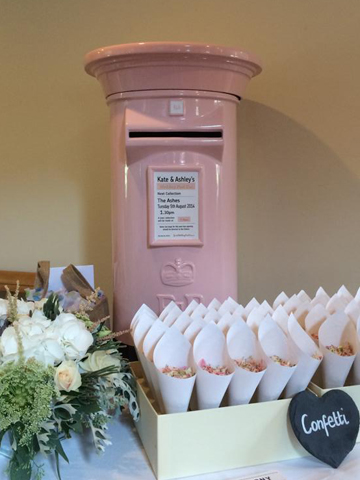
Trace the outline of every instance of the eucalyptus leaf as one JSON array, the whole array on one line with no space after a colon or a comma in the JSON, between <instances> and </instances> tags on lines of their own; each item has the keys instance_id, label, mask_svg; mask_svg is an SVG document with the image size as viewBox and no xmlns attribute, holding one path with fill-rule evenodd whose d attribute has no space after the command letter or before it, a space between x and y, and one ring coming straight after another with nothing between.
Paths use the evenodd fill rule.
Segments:
<instances>
[{"instance_id":1,"label":"eucalyptus leaf","mask_svg":"<svg viewBox=\"0 0 360 480\"><path fill-rule=\"evenodd\" d=\"M58 295L56 293L52 293L46 302L43 307L43 312L46 317L52 321L56 319L56 318L60 313L60 304Z\"/></svg>"}]
</instances>

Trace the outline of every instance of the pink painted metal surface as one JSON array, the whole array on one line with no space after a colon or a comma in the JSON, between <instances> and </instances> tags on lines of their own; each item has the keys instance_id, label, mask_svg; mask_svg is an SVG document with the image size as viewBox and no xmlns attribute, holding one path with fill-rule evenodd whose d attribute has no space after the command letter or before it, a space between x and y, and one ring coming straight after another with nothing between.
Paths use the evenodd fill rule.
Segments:
<instances>
[{"instance_id":1,"label":"pink painted metal surface","mask_svg":"<svg viewBox=\"0 0 360 480\"><path fill-rule=\"evenodd\" d=\"M111 115L112 167L112 210L114 285L114 325L116 330L127 328L136 310L145 303L158 313L173 299L184 309L193 299L206 304L216 297L221 301L230 296L237 298L236 158L236 111L238 100L251 77L261 71L258 61L250 54L221 47L170 43L166 44L141 44L110 47L89 53L86 59L86 70L100 80L104 89Z\"/></svg>"},{"instance_id":2,"label":"pink painted metal surface","mask_svg":"<svg viewBox=\"0 0 360 480\"><path fill-rule=\"evenodd\" d=\"M154 42L150 43L139 43L111 46L95 50L87 54L85 58L85 68L88 73L96 77L100 81L106 97L115 93L123 92L160 89L184 89L221 92L233 94L241 97L250 79L261 72L261 62L256 56L243 50L220 46L205 44L178 42Z\"/></svg>"}]
</instances>

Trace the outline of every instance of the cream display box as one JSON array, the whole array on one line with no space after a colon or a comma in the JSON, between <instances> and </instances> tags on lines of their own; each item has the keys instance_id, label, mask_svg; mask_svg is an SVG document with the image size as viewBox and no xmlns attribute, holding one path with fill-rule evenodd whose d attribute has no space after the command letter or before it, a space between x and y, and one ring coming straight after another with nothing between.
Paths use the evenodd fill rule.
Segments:
<instances>
[{"instance_id":1,"label":"cream display box","mask_svg":"<svg viewBox=\"0 0 360 480\"><path fill-rule=\"evenodd\" d=\"M138 399L141 414L140 419L135 425L155 474L158 480L165 480L232 469L277 461L281 461L309 455L298 442L292 431L288 417L289 399L260 403L173 414L159 414L139 362L130 364L137 379Z\"/></svg>"}]
</instances>

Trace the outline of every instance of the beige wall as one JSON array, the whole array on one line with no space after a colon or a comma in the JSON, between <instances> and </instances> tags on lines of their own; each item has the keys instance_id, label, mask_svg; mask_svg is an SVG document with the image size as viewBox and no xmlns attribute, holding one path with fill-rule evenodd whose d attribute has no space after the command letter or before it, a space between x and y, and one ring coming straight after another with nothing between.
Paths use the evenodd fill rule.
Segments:
<instances>
[{"instance_id":1,"label":"beige wall","mask_svg":"<svg viewBox=\"0 0 360 480\"><path fill-rule=\"evenodd\" d=\"M312 295L320 284L331 293L344 282L353 293L360 284L360 226L359 222L360 134L360 35L360 3L356 0L66 0L0 0L0 164L0 269L33 270L38 259L50 259L53 265L95 263L97 284L111 292L110 178L108 113L99 84L83 72L82 61L85 53L99 46L140 41L201 41L242 47L258 54L264 61L264 72L250 83L247 94L239 109L239 298L244 303L254 296L270 300L283 289L289 294L305 289Z\"/></svg>"}]
</instances>

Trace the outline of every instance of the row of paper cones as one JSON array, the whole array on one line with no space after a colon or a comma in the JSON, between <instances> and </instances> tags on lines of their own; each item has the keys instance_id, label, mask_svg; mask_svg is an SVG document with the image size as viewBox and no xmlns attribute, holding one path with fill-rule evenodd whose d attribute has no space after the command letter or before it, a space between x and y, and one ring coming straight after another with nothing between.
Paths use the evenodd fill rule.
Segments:
<instances>
[{"instance_id":1,"label":"row of paper cones","mask_svg":"<svg viewBox=\"0 0 360 480\"><path fill-rule=\"evenodd\" d=\"M183 313L173 301L158 316L144 304L134 316L131 326L135 346L150 388L162 412L171 413L187 411L190 402L191 409L217 408L220 404L234 405L247 404L253 397L259 402L291 397L306 388L317 369L321 364L322 386L326 388L340 387L344 384L352 366L355 383L360 383L360 364L359 343L357 330L360 313L360 295L352 296L343 286L331 299L321 287L312 300L304 291L289 298L283 291L270 306L266 301L261 304L254 298L244 307L230 298L221 303L215 299L206 307L193 301ZM174 378L162 372L167 366L179 368L190 367L195 374L188 378ZM236 361L249 360L263 364L265 368L255 372L239 367ZM205 370L200 366L203 361L215 368L221 366L226 367L228 375L216 375ZM349 345L351 355L342 356L329 350L330 345L337 347Z\"/></svg>"}]
</instances>

